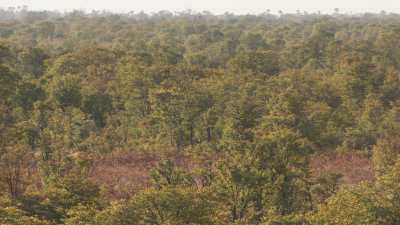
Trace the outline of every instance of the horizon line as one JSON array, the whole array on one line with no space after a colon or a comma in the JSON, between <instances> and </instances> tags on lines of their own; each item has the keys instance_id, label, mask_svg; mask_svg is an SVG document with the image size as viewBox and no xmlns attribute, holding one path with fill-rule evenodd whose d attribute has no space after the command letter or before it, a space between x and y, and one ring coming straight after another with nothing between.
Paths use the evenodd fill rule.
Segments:
<instances>
[{"instance_id":1,"label":"horizon line","mask_svg":"<svg viewBox=\"0 0 400 225\"><path fill-rule=\"evenodd\" d=\"M247 12L241 13L229 11L221 12L214 12L210 10L197 10L193 9L175 10L164 9L160 10L126 10L104 9L88 9L84 8L64 9L33 9L26 5L20 6L5 6L7 7L0 6L0 10L9 11L13 11L15 13L27 11L28 12L50 12L63 14L67 14L77 12L81 12L89 15L96 12L113 14L117 15L130 14L140 14L155 15L164 12L170 13L175 16L184 13L188 13L193 15L200 14L205 15L210 14L214 16L232 15L237 16L246 16L253 15L251 16L271 15L275 16L286 15L325 15L332 16L337 15L346 16L365 15L369 14L378 15L399 15L400 13L392 11L382 10L374 12L370 11L359 12L351 11L351 10L343 12L340 8L335 8L330 12L326 12L323 10L310 11L304 10L297 10L293 11L289 10L285 12L284 10L273 10L267 9L262 12Z\"/></svg>"}]
</instances>

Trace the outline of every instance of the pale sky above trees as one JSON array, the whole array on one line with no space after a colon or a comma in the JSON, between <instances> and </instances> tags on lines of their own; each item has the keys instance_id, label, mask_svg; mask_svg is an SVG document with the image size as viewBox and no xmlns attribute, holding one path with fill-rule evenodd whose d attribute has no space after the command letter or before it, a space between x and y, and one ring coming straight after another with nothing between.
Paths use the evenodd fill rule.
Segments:
<instances>
[{"instance_id":1,"label":"pale sky above trees","mask_svg":"<svg viewBox=\"0 0 400 225\"><path fill-rule=\"evenodd\" d=\"M335 8L339 8L341 12L350 12L354 13L365 12L379 12L383 10L389 12L400 12L400 0L305 0L115 0L111 1L99 0L63 0L59 1L53 0L0 0L0 7L3 8L25 5L34 10L59 10L61 11L77 9L89 10L106 10L119 12L138 11L152 12L161 10L180 11L191 9L195 11L209 11L215 13L233 12L238 14L255 13L265 12L269 8L274 14L281 10L285 12L295 12L298 10L310 12L315 12L320 11L325 13L329 13L333 12Z\"/></svg>"}]
</instances>

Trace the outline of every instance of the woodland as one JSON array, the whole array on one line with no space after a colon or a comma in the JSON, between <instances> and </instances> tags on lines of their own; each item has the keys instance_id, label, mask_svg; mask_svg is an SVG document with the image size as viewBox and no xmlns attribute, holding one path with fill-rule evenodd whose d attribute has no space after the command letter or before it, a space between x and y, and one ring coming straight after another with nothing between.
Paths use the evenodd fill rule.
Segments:
<instances>
[{"instance_id":1,"label":"woodland","mask_svg":"<svg viewBox=\"0 0 400 225\"><path fill-rule=\"evenodd\" d=\"M268 11L258 15L213 14L208 12L160 12L148 14L142 12L116 13L101 11L83 12L30 11L26 8L0 9L0 225L399 225L400 219L400 15L383 12L376 14L342 14L338 10L331 14L297 12L273 14Z\"/></svg>"}]
</instances>

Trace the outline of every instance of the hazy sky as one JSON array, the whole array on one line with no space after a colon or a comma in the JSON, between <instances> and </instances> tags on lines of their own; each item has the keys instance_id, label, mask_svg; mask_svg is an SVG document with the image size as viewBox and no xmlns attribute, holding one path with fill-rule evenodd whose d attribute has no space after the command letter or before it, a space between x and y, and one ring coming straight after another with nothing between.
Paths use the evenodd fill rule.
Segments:
<instances>
[{"instance_id":1,"label":"hazy sky","mask_svg":"<svg viewBox=\"0 0 400 225\"><path fill-rule=\"evenodd\" d=\"M95 10L106 10L119 12L140 11L152 12L161 10L180 11L190 9L197 11L201 11L205 10L217 13L231 12L240 14L255 13L260 13L269 9L275 13L279 10L286 12L294 12L297 10L312 12L321 11L327 13L332 13L334 8L339 8L341 12L379 12L383 10L390 12L396 12L400 13L400 0L107 0L15 0L0 0L0 8L6 8L12 6L16 6L27 5L30 9L41 10L52 10L69 11L73 9Z\"/></svg>"}]
</instances>

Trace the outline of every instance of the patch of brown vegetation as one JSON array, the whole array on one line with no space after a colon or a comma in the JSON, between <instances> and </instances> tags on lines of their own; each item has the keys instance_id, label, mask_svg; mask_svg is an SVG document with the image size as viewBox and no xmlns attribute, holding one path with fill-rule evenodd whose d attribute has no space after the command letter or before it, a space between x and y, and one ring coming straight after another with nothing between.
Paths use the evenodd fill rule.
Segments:
<instances>
[{"instance_id":1,"label":"patch of brown vegetation","mask_svg":"<svg viewBox=\"0 0 400 225\"><path fill-rule=\"evenodd\" d=\"M122 198L127 197L149 187L149 172L157 163L159 159L153 155L149 155L133 153L126 153L122 154L113 154L101 159L97 160L92 168L91 177L95 182L104 187L105 187L109 195L114 198Z\"/></svg>"},{"instance_id":2,"label":"patch of brown vegetation","mask_svg":"<svg viewBox=\"0 0 400 225\"><path fill-rule=\"evenodd\" d=\"M363 181L374 181L374 175L371 160L366 156L360 154L354 153L327 153L325 154L321 154L313 157L311 161L311 165L312 172L314 176L320 176L325 173L338 173L343 175L342 181L346 184L355 184L359 183Z\"/></svg>"},{"instance_id":3,"label":"patch of brown vegetation","mask_svg":"<svg viewBox=\"0 0 400 225\"><path fill-rule=\"evenodd\" d=\"M106 193L111 197L117 199L126 198L149 187L150 187L150 170L155 167L162 158L172 159L178 166L189 170L193 169L195 163L188 157L176 152L161 156L149 153L121 152L118 151L96 160L92 167L90 175L91 179L98 184L106 189Z\"/></svg>"},{"instance_id":4,"label":"patch of brown vegetation","mask_svg":"<svg viewBox=\"0 0 400 225\"><path fill-rule=\"evenodd\" d=\"M105 187L110 197L117 198L124 198L150 187L149 172L159 162L160 156L148 154L142 154L130 152L126 153L114 153L95 162L91 173L91 178L100 185ZM374 177L371 160L366 156L355 153L324 153L312 157L310 164L313 176L318 177L324 174L331 173L335 173L343 175L342 182L346 184L356 184L362 181L373 181ZM174 160L177 165L190 170L197 166L190 158L177 154L165 157Z\"/></svg>"}]
</instances>

